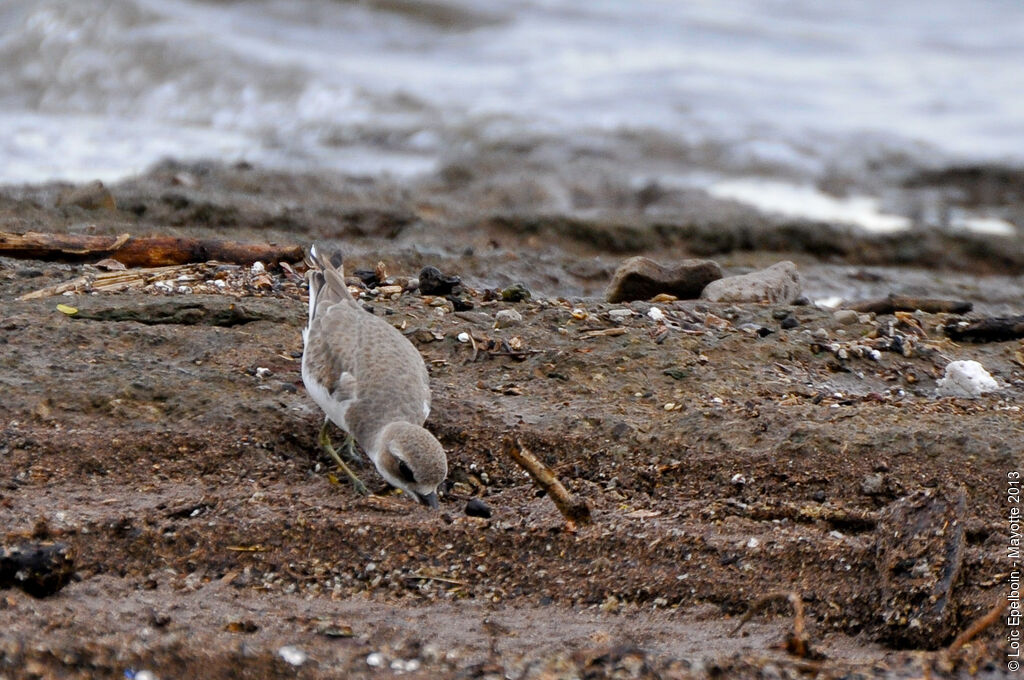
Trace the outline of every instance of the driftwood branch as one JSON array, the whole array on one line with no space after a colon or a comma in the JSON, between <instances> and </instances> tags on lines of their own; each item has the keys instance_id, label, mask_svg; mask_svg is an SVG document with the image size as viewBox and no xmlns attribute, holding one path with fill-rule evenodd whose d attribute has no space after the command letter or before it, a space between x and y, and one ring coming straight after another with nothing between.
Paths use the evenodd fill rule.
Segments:
<instances>
[{"instance_id":1,"label":"driftwood branch","mask_svg":"<svg viewBox=\"0 0 1024 680\"><path fill-rule=\"evenodd\" d=\"M998 342L1024 338L1024 315L1009 317L991 317L966 323L949 323L944 328L945 334L954 341L987 342Z\"/></svg>"},{"instance_id":2,"label":"driftwood branch","mask_svg":"<svg viewBox=\"0 0 1024 680\"><path fill-rule=\"evenodd\" d=\"M591 511L585 500L579 499L570 494L558 479L552 470L524 446L519 439L506 438L505 443L506 452L529 474L539 488L546 492L566 520L571 529L577 524L591 524Z\"/></svg>"},{"instance_id":3,"label":"driftwood branch","mask_svg":"<svg viewBox=\"0 0 1024 680\"><path fill-rule=\"evenodd\" d=\"M973 303L966 301L949 300L898 295L891 294L884 298L855 302L843 305L845 308L864 313L891 314L901 310L911 312L920 310L929 313L942 313L963 314L969 312L973 307Z\"/></svg>"},{"instance_id":4,"label":"driftwood branch","mask_svg":"<svg viewBox=\"0 0 1024 680\"><path fill-rule=\"evenodd\" d=\"M268 263L297 262L304 258L302 246L286 244L236 242L216 239L200 239L168 236L96 235L42 233L35 232L19 233L0 232L0 254L16 258L78 262L89 262L112 258L129 267L154 267L212 260L236 264L250 264L257 261Z\"/></svg>"}]
</instances>

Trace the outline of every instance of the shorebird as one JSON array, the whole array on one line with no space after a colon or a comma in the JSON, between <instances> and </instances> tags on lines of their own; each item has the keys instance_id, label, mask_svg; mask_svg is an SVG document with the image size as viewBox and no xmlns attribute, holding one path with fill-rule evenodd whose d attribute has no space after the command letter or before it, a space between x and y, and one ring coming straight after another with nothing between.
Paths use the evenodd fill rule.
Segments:
<instances>
[{"instance_id":1,"label":"shorebird","mask_svg":"<svg viewBox=\"0 0 1024 680\"><path fill-rule=\"evenodd\" d=\"M302 377L308 393L326 415L319 437L320 444L350 478L357 492L366 495L366 487L332 447L327 428L331 421L347 433L346 447L350 460L355 460L354 443L361 447L387 482L427 506L438 508L437 488L447 475L447 461L444 449L434 436L422 426L429 414L431 397L426 366L417 349L393 326L363 309L351 295L345 285L341 253L330 252L325 259L315 245L310 248L308 260L309 306L307 327L303 331Z\"/></svg>"}]
</instances>

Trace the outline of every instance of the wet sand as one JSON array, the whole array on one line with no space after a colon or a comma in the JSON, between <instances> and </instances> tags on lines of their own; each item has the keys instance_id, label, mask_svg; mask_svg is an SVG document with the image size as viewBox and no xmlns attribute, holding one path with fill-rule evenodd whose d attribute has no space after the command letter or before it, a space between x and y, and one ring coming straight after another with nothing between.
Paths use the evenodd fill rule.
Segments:
<instances>
[{"instance_id":1,"label":"wet sand","mask_svg":"<svg viewBox=\"0 0 1024 680\"><path fill-rule=\"evenodd\" d=\"M451 475L439 514L389 492L366 464L361 474L379 496L363 499L333 480L315 442L321 416L300 383L303 289L274 269L271 287L238 297L142 291L16 301L19 295L81 275L87 265L0 258L2 317L0 508L8 545L32 537L67 542L75 551L78 580L39 601L14 589L0 592L0 667L7 676L124 677L127 670L149 669L159 677L370 677L775 677L817 671L823 676L913 677L972 673L995 678L1005 670L1002 623L949 658L910 649L885 621L899 595L888 590L879 555L885 518L916 492L947 501L964 489L960 569L935 646L946 644L1006 593L1005 478L1019 464L1024 383L1020 341L955 345L938 330L950 316L919 313L912 352L883 351L879 360L839 356L828 345L849 345L879 332L911 333L886 314L845 325L815 306L725 305L683 301L658 304L675 326L666 330L647 314L650 303L606 304L600 295L617 263L631 254L666 260L713 256L730 275L791 258L804 274L807 297L874 297L891 292L972 300L978 314L1022 313L1021 249L1007 238L929 235L907 240L860 235L837 225L797 224L698 195L671 219L628 208L570 215L528 210L530 196L502 195L471 179L403 186L323 175L288 175L253 168L167 165L111 188L118 208L55 207L60 186L0 190L2 230L161 233L301 243L320 237L344 243L352 270L384 262L391 273L414 277L425 264L463 277L473 309L459 312L418 293L365 301L411 337L429 365L435 405L427 424L449 451ZM93 313L157 303L245 304L256 320L233 326L70 318L54 309L59 302ZM595 523L572 531L503 450L509 436L518 437L593 507ZM733 638L728 635L754 599L777 590L798 592L806 605L809 640L824 660L799 659L780 648L792 621L786 605L770 605ZM944 364L957 359L980 360L1004 388L975 400L935 397ZM522 281L534 294L524 302L488 301L485 290ZM522 313L522 324L497 330L493 316L507 307ZM495 513L489 520L465 515L468 500L483 499Z\"/></svg>"}]
</instances>

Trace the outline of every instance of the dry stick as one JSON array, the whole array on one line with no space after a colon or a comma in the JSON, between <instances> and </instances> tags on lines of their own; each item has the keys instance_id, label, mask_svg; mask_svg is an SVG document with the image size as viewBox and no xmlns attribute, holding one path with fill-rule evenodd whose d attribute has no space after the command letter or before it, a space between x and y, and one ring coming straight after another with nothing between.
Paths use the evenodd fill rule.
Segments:
<instances>
[{"instance_id":1,"label":"dry stick","mask_svg":"<svg viewBox=\"0 0 1024 680\"><path fill-rule=\"evenodd\" d=\"M1000 598L1000 600L991 610L982 617L973 623L959 635L955 639L949 646L945 652L949 655L955 654L961 647L969 642L980 633L997 621L1008 604L1008 600Z\"/></svg>"},{"instance_id":2,"label":"dry stick","mask_svg":"<svg viewBox=\"0 0 1024 680\"><path fill-rule=\"evenodd\" d=\"M168 236L96 235L40 233L34 232L18 233L0 232L0 254L17 258L81 262L96 261L106 258L112 258L130 267L149 267L215 260L238 264L250 264L256 261L275 263L282 261L294 262L301 261L305 255L300 245L281 245L270 243L250 243L213 239L200 239Z\"/></svg>"},{"instance_id":3,"label":"dry stick","mask_svg":"<svg viewBox=\"0 0 1024 680\"><path fill-rule=\"evenodd\" d=\"M505 450L522 468L526 470L537 485L547 493L567 522L570 528L574 528L576 524L590 524L592 520L590 509L585 500L578 499L571 495L561 483L550 468L523 446L518 438L505 438Z\"/></svg>"},{"instance_id":4,"label":"dry stick","mask_svg":"<svg viewBox=\"0 0 1024 680\"><path fill-rule=\"evenodd\" d=\"M799 593L791 591L780 591L766 594L752 603L735 628L731 631L730 636L734 635L762 608L769 602L777 600L787 600L794 610L793 633L787 637L786 647L788 652L800 658L807 658L812 655L806 633L804 612L802 597Z\"/></svg>"},{"instance_id":5,"label":"dry stick","mask_svg":"<svg viewBox=\"0 0 1024 680\"><path fill-rule=\"evenodd\" d=\"M133 286L142 286L154 279L163 277L177 271L189 271L196 265L173 265L163 267L136 269L129 271L116 271L78 277L72 280L27 293L17 298L22 301L59 295L65 292L80 292L87 289L92 290L110 290L114 291Z\"/></svg>"}]
</instances>

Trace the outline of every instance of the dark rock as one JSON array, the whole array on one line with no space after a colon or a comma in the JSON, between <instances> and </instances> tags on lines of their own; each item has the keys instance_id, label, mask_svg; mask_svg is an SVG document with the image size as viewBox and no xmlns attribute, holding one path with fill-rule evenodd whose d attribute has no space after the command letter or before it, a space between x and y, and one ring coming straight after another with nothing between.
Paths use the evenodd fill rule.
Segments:
<instances>
[{"instance_id":1,"label":"dark rock","mask_svg":"<svg viewBox=\"0 0 1024 680\"><path fill-rule=\"evenodd\" d=\"M796 317L792 316L787 316L780 322L780 327L785 330L795 328L799 325L799 321Z\"/></svg>"},{"instance_id":2,"label":"dark rock","mask_svg":"<svg viewBox=\"0 0 1024 680\"><path fill-rule=\"evenodd\" d=\"M881 516L878 526L875 561L880 580L879 591L880 629L876 638L884 644L901 648L936 649L947 643L955 630L956 599L952 592L961 570L965 548L966 494L962 488L948 493L938 489L924 489L891 504Z\"/></svg>"},{"instance_id":3,"label":"dark rock","mask_svg":"<svg viewBox=\"0 0 1024 680\"><path fill-rule=\"evenodd\" d=\"M33 597L41 598L59 591L70 581L74 573L74 560L67 545L60 543L34 543L0 548L0 588L17 586Z\"/></svg>"},{"instance_id":4,"label":"dark rock","mask_svg":"<svg viewBox=\"0 0 1024 680\"><path fill-rule=\"evenodd\" d=\"M473 309L474 305L472 301L452 295L447 295L446 299L452 303L454 311L459 312L465 312Z\"/></svg>"},{"instance_id":5,"label":"dark rock","mask_svg":"<svg viewBox=\"0 0 1024 680\"><path fill-rule=\"evenodd\" d=\"M435 267L431 266L427 266L422 269L419 275L419 289L422 294L427 295L448 295L452 293L455 287L461 284L461 279L457 276L447 276Z\"/></svg>"},{"instance_id":6,"label":"dark rock","mask_svg":"<svg viewBox=\"0 0 1024 680\"><path fill-rule=\"evenodd\" d=\"M493 515L492 510L483 500L476 498L472 498L467 504L465 508L465 514L469 516L485 518L489 518Z\"/></svg>"},{"instance_id":7,"label":"dark rock","mask_svg":"<svg viewBox=\"0 0 1024 680\"><path fill-rule=\"evenodd\" d=\"M800 277L796 267L792 262L783 261L765 269L742 275L723 278L709 283L701 294L701 298L716 302L757 303L761 302L776 303L791 303L799 297L802 291Z\"/></svg>"},{"instance_id":8,"label":"dark rock","mask_svg":"<svg viewBox=\"0 0 1024 680\"><path fill-rule=\"evenodd\" d=\"M687 260L671 266L664 266L646 257L637 256L623 262L616 271L605 293L606 301L614 303L636 300L647 300L661 293L669 294L681 299L696 299L708 284L722 277L722 271L718 264L709 260Z\"/></svg>"},{"instance_id":9,"label":"dark rock","mask_svg":"<svg viewBox=\"0 0 1024 680\"><path fill-rule=\"evenodd\" d=\"M531 293L523 283L517 283L502 290L501 295L502 300L509 302L521 302L530 298L531 298Z\"/></svg>"},{"instance_id":10,"label":"dark rock","mask_svg":"<svg viewBox=\"0 0 1024 680\"><path fill-rule=\"evenodd\" d=\"M372 288L377 286L381 283L378 278L376 270L364 269L357 269L352 272L352 275L359 279L365 286Z\"/></svg>"}]
</instances>

